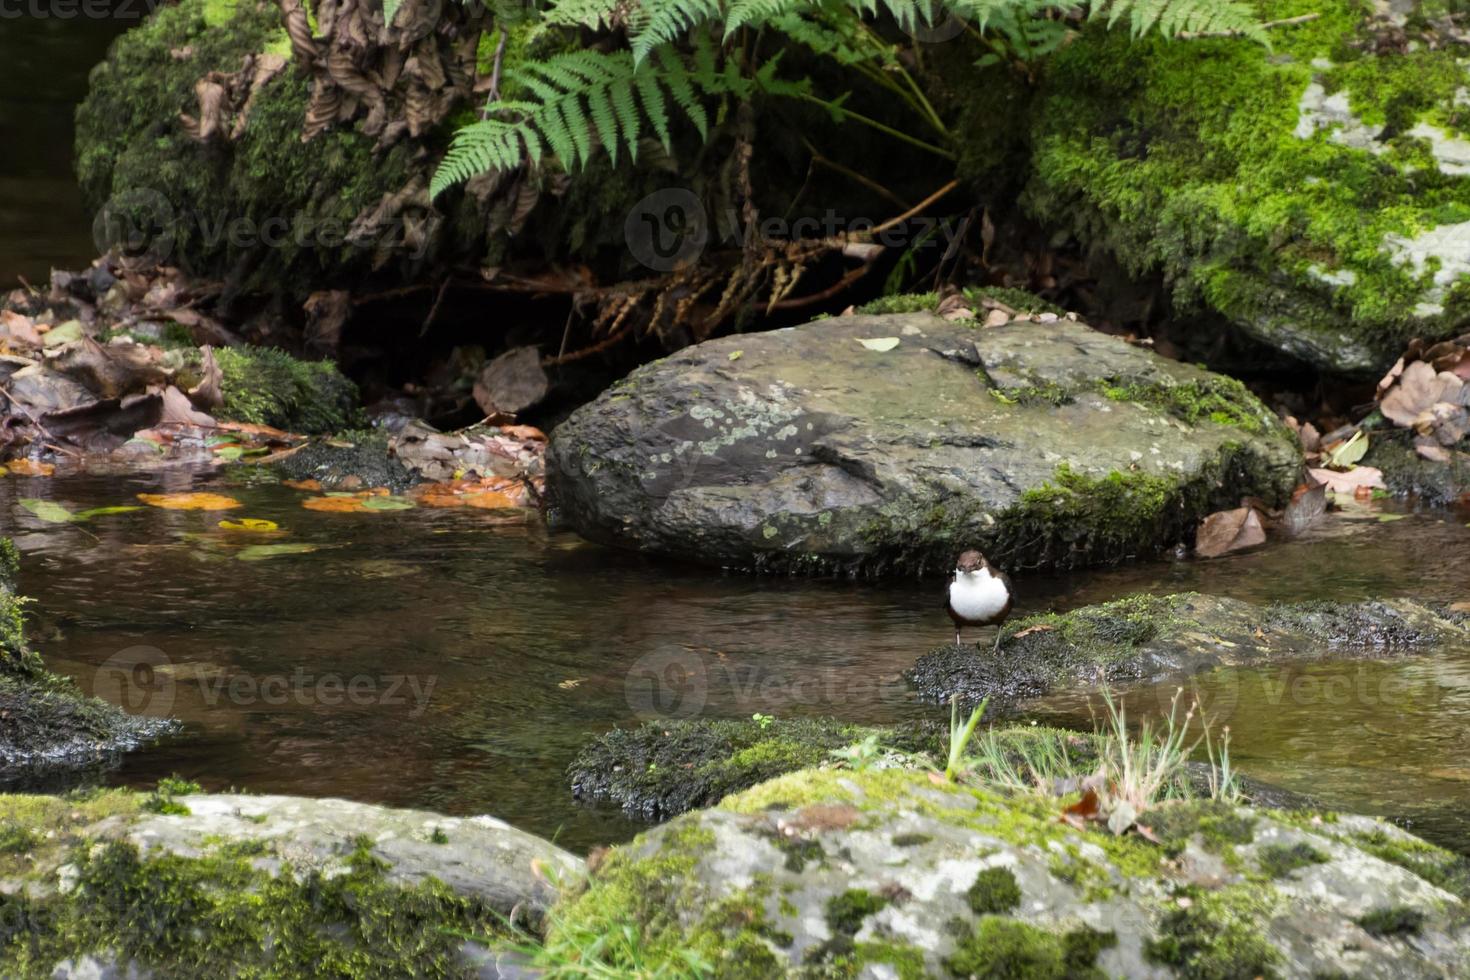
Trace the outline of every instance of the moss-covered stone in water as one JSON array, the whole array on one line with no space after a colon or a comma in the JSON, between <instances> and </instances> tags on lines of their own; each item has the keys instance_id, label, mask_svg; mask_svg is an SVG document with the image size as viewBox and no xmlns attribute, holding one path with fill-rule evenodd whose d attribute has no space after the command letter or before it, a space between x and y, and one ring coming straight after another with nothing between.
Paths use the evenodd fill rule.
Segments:
<instances>
[{"instance_id":1,"label":"moss-covered stone in water","mask_svg":"<svg viewBox=\"0 0 1470 980\"><path fill-rule=\"evenodd\" d=\"M351 427L359 417L357 387L330 362L300 360L276 349L246 347L219 349L216 356L222 375L221 390L225 401L216 414L225 419L271 426L293 432L308 434L335 432Z\"/></svg>"},{"instance_id":2,"label":"moss-covered stone in water","mask_svg":"<svg viewBox=\"0 0 1470 980\"><path fill-rule=\"evenodd\" d=\"M1320 850L1305 842L1300 842L1290 845L1273 844L1263 847L1258 856L1258 861L1263 873L1272 878L1282 878L1296 870L1316 864L1325 863L1331 859Z\"/></svg>"},{"instance_id":3,"label":"moss-covered stone in water","mask_svg":"<svg viewBox=\"0 0 1470 980\"><path fill-rule=\"evenodd\" d=\"M1013 872L1003 867L993 867L982 870L967 891L967 899L971 909L978 915L997 915L1012 912L1021 902L1021 892Z\"/></svg>"},{"instance_id":4,"label":"moss-covered stone in water","mask_svg":"<svg viewBox=\"0 0 1470 980\"><path fill-rule=\"evenodd\" d=\"M833 763L832 753L877 733L884 744L908 751L932 750L938 748L938 728L880 730L823 719L794 719L766 720L679 720L647 723L635 729L616 729L591 741L568 767L574 793L582 798L608 800L648 817L670 816L699 806L713 804L727 795L783 773ZM796 843L792 860L808 860Z\"/></svg>"}]
</instances>

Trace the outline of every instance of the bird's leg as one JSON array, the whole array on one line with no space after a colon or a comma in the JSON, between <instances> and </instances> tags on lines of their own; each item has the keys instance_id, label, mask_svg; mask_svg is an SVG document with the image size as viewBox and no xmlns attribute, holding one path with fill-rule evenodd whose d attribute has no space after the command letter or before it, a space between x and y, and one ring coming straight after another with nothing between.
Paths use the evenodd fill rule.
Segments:
<instances>
[{"instance_id":1,"label":"bird's leg","mask_svg":"<svg viewBox=\"0 0 1470 980\"><path fill-rule=\"evenodd\" d=\"M955 646L962 646L961 633L960 628L956 627L955 632Z\"/></svg>"},{"instance_id":2,"label":"bird's leg","mask_svg":"<svg viewBox=\"0 0 1470 980\"><path fill-rule=\"evenodd\" d=\"M1003 627L998 625L995 642L993 648L993 654L998 654L1001 645L1001 641L1003 634Z\"/></svg>"}]
</instances>

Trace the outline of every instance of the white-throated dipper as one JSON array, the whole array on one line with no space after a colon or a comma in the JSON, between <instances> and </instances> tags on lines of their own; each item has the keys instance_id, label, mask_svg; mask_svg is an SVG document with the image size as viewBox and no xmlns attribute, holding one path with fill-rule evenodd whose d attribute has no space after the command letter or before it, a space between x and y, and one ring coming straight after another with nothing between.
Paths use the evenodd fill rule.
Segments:
<instances>
[{"instance_id":1,"label":"white-throated dipper","mask_svg":"<svg viewBox=\"0 0 1470 980\"><path fill-rule=\"evenodd\" d=\"M955 641L958 646L961 642L961 629L966 626L997 626L997 633L993 652L998 651L1002 634L1001 625L1009 615L1012 605L1012 588L1008 577L992 567L979 550L967 550L958 557L954 575L946 590L946 608L955 626Z\"/></svg>"}]
</instances>

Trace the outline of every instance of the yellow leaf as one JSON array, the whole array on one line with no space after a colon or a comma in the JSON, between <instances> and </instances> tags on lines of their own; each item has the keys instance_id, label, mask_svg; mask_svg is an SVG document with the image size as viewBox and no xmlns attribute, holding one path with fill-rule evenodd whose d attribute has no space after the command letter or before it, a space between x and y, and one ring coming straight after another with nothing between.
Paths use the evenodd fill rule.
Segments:
<instances>
[{"instance_id":1,"label":"yellow leaf","mask_svg":"<svg viewBox=\"0 0 1470 980\"><path fill-rule=\"evenodd\" d=\"M219 494L203 492L191 493L147 494L138 493L137 498L146 504L163 509L184 510L200 510L213 511L233 509L242 506L241 502L233 498Z\"/></svg>"},{"instance_id":2,"label":"yellow leaf","mask_svg":"<svg viewBox=\"0 0 1470 980\"><path fill-rule=\"evenodd\" d=\"M238 521L222 520L218 525L222 530L258 533L276 531L279 527L275 522L263 519L243 518Z\"/></svg>"}]
</instances>

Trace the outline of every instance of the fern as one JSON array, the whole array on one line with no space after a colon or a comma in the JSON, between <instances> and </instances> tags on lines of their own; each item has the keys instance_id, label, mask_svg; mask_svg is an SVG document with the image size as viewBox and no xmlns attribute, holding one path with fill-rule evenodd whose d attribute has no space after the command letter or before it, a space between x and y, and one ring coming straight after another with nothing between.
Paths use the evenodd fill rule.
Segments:
<instances>
[{"instance_id":1,"label":"fern","mask_svg":"<svg viewBox=\"0 0 1470 980\"><path fill-rule=\"evenodd\" d=\"M836 122L858 121L951 159L952 153L844 108L845 95L828 101L811 95L809 82L782 79L772 58L750 73L736 58L725 58L720 47L743 29L769 29L849 68L904 100L921 122L947 139L943 121L898 61L895 45L882 39L869 22L885 17L908 31L955 15L1000 38L1015 57L1026 60L1044 57L1065 42L1068 32L1064 19L1079 11L1111 28L1126 22L1131 35L1235 34L1264 41L1264 30L1246 0L793 0L553 0L541 23L600 29L627 28L628 49L610 52L583 49L528 63L506 75L506 88L519 96L487 105L484 119L459 129L431 184L432 196L487 170L508 170L553 154L570 170L585 166L600 149L615 162L623 150L636 159L639 140L649 133L668 151L676 115L688 121L704 140L710 128L706 102L727 96L746 101L759 94L795 96L825 107ZM391 20L403 0L385 0L385 16Z\"/></svg>"}]
</instances>

